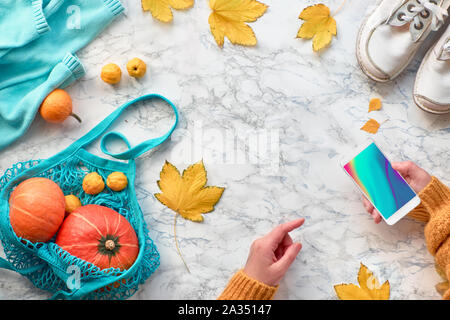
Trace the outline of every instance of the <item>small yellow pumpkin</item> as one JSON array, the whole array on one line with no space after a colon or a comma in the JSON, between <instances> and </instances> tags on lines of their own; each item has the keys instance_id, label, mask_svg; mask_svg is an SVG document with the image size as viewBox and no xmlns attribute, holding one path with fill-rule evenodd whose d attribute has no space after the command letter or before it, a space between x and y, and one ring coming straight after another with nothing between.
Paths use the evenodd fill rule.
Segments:
<instances>
[{"instance_id":1,"label":"small yellow pumpkin","mask_svg":"<svg viewBox=\"0 0 450 320\"><path fill-rule=\"evenodd\" d=\"M131 77L140 78L144 76L146 72L146 65L144 61L138 58L132 58L127 64L127 70L129 74Z\"/></svg>"},{"instance_id":2,"label":"small yellow pumpkin","mask_svg":"<svg viewBox=\"0 0 450 320\"><path fill-rule=\"evenodd\" d=\"M112 172L107 178L107 185L111 190L116 191L121 191L127 187L128 182L127 178L125 174L121 172Z\"/></svg>"},{"instance_id":3,"label":"small yellow pumpkin","mask_svg":"<svg viewBox=\"0 0 450 320\"><path fill-rule=\"evenodd\" d=\"M107 83L112 84L116 84L120 82L122 73L120 67L116 64L113 63L109 63L102 68L101 75L101 79Z\"/></svg>"},{"instance_id":4,"label":"small yellow pumpkin","mask_svg":"<svg viewBox=\"0 0 450 320\"><path fill-rule=\"evenodd\" d=\"M81 202L78 197L74 196L76 195L70 194L72 195L66 195L65 198L65 214L66 216L71 213L77 208L82 206Z\"/></svg>"},{"instance_id":5,"label":"small yellow pumpkin","mask_svg":"<svg viewBox=\"0 0 450 320\"><path fill-rule=\"evenodd\" d=\"M95 172L92 172L87 174L84 178L82 183L82 187L86 194L95 195L103 191L105 186L103 179L99 174Z\"/></svg>"}]
</instances>

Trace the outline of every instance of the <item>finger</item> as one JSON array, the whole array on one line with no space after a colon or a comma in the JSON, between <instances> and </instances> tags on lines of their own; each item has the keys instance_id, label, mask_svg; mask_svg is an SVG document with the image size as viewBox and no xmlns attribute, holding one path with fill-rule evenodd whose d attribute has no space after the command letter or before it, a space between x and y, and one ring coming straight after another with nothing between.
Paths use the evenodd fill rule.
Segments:
<instances>
[{"instance_id":1,"label":"finger","mask_svg":"<svg viewBox=\"0 0 450 320\"><path fill-rule=\"evenodd\" d=\"M382 218L380 214L370 202L363 195L363 203L365 208L368 212L373 218L375 223L377 224L381 222Z\"/></svg>"},{"instance_id":2,"label":"finger","mask_svg":"<svg viewBox=\"0 0 450 320\"><path fill-rule=\"evenodd\" d=\"M277 245L281 242L282 242L286 234L301 226L304 222L305 220L304 218L301 218L288 222L282 224L273 229L270 233L266 235L267 239L273 244Z\"/></svg>"},{"instance_id":3,"label":"finger","mask_svg":"<svg viewBox=\"0 0 450 320\"><path fill-rule=\"evenodd\" d=\"M283 256L286 250L289 246L293 244L293 241L289 234L286 234L284 238L280 243L274 253L278 261L282 256Z\"/></svg>"},{"instance_id":4,"label":"finger","mask_svg":"<svg viewBox=\"0 0 450 320\"><path fill-rule=\"evenodd\" d=\"M406 162L396 162L392 163L392 168L398 172L405 180L408 184L410 184L412 180L412 176L414 172L414 168L415 164L409 161L404 161Z\"/></svg>"},{"instance_id":5,"label":"finger","mask_svg":"<svg viewBox=\"0 0 450 320\"><path fill-rule=\"evenodd\" d=\"M286 234L282 241L281 240L280 246L284 246L285 247L290 246L293 242L293 241L289 234Z\"/></svg>"},{"instance_id":6,"label":"finger","mask_svg":"<svg viewBox=\"0 0 450 320\"><path fill-rule=\"evenodd\" d=\"M367 209L365 210L371 214L373 213L374 209L374 207L368 199L364 196L362 198L364 208Z\"/></svg>"},{"instance_id":7,"label":"finger","mask_svg":"<svg viewBox=\"0 0 450 320\"><path fill-rule=\"evenodd\" d=\"M288 269L295 259L303 246L299 243L294 243L288 247L285 252L283 256L275 263L274 262L274 266L284 274L284 272Z\"/></svg>"},{"instance_id":8,"label":"finger","mask_svg":"<svg viewBox=\"0 0 450 320\"><path fill-rule=\"evenodd\" d=\"M373 219L376 224L379 224L382 220L381 214L376 210L374 210L374 212L372 214Z\"/></svg>"},{"instance_id":9,"label":"finger","mask_svg":"<svg viewBox=\"0 0 450 320\"><path fill-rule=\"evenodd\" d=\"M380 223L382 219L381 215L378 210L374 208L374 209L371 214L371 217L372 215L374 221L376 224Z\"/></svg>"},{"instance_id":10,"label":"finger","mask_svg":"<svg viewBox=\"0 0 450 320\"><path fill-rule=\"evenodd\" d=\"M286 248L280 246L275 250L274 254L276 259L274 262L278 261L283 255L286 249Z\"/></svg>"},{"instance_id":11,"label":"finger","mask_svg":"<svg viewBox=\"0 0 450 320\"><path fill-rule=\"evenodd\" d=\"M399 172L404 178L410 175L411 169L413 168L414 164L410 161L404 161L402 162L392 162L391 164L393 169Z\"/></svg>"}]
</instances>

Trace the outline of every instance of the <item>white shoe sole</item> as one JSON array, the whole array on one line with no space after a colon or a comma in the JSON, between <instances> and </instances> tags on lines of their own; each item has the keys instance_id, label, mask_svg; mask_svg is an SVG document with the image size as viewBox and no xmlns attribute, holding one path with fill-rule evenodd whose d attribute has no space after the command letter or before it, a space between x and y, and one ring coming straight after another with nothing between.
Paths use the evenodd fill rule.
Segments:
<instances>
[{"instance_id":1,"label":"white shoe sole","mask_svg":"<svg viewBox=\"0 0 450 320\"><path fill-rule=\"evenodd\" d=\"M429 113L443 115L441 114L446 114L450 113L450 106L446 109L442 110L438 110L432 109L423 105L424 104L419 101L418 102L416 91L417 93L417 77L421 75L422 69L423 64L421 64L417 72L416 78L413 89L413 99L415 104L421 109ZM419 96L423 99L427 100L430 104L434 104L438 106L442 106L442 104L436 102L429 99L429 98L423 96ZM430 54L432 53L434 46L427 52L428 53L424 56L423 61L427 60Z\"/></svg>"}]
</instances>

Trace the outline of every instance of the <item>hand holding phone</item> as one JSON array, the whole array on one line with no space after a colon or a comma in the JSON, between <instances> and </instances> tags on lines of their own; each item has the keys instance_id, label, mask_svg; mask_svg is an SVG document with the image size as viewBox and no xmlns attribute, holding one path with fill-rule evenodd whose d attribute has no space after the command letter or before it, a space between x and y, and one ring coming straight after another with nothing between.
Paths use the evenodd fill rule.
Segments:
<instances>
[{"instance_id":1,"label":"hand holding phone","mask_svg":"<svg viewBox=\"0 0 450 320\"><path fill-rule=\"evenodd\" d=\"M343 168L356 184L370 204L376 209L387 224L393 225L418 205L420 204L420 199L405 179L394 169L389 161L373 141L369 141L342 163Z\"/></svg>"},{"instance_id":2,"label":"hand holding phone","mask_svg":"<svg viewBox=\"0 0 450 320\"><path fill-rule=\"evenodd\" d=\"M392 162L392 168L400 173L406 181L412 188L416 193L419 193L431 182L432 178L430 174L426 171L418 166L414 163L410 161L405 161L403 162ZM379 223L382 219L380 214L365 196L362 196L363 204L368 213L373 217L375 223Z\"/></svg>"}]
</instances>

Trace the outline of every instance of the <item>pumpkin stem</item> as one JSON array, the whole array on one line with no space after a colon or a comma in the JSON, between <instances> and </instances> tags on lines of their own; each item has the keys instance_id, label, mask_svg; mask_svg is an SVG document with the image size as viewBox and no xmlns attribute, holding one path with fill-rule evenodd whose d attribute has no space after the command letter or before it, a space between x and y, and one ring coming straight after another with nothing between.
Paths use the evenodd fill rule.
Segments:
<instances>
[{"instance_id":1,"label":"pumpkin stem","mask_svg":"<svg viewBox=\"0 0 450 320\"><path fill-rule=\"evenodd\" d=\"M112 240L106 240L105 244L105 248L108 250L112 251L115 247L115 242Z\"/></svg>"},{"instance_id":2,"label":"pumpkin stem","mask_svg":"<svg viewBox=\"0 0 450 320\"><path fill-rule=\"evenodd\" d=\"M77 115L73 113L71 113L70 116L72 116L74 118L80 123L82 122L81 118Z\"/></svg>"}]
</instances>

